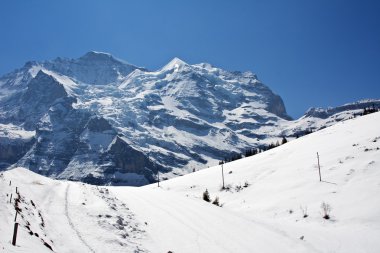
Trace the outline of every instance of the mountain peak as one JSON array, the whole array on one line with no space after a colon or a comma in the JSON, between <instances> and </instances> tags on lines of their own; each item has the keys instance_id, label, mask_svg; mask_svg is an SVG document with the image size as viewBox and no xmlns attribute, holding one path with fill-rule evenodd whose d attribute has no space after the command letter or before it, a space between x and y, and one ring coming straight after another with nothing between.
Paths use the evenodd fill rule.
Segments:
<instances>
[{"instance_id":1,"label":"mountain peak","mask_svg":"<svg viewBox=\"0 0 380 253\"><path fill-rule=\"evenodd\" d=\"M123 65L128 67L132 67L134 69L138 68L143 69L143 68L138 67L124 60L115 57L109 53L96 51L90 51L77 59L81 62L96 62L110 64L108 63L119 65Z\"/></svg>"},{"instance_id":2,"label":"mountain peak","mask_svg":"<svg viewBox=\"0 0 380 253\"><path fill-rule=\"evenodd\" d=\"M111 54L103 52L93 51L89 51L84 55L79 58L79 59L88 60L105 60L114 59L114 58Z\"/></svg>"},{"instance_id":3,"label":"mountain peak","mask_svg":"<svg viewBox=\"0 0 380 253\"><path fill-rule=\"evenodd\" d=\"M186 64L187 66L187 63L179 58L178 57L174 57L170 62L171 63L179 64L183 65Z\"/></svg>"},{"instance_id":4,"label":"mountain peak","mask_svg":"<svg viewBox=\"0 0 380 253\"><path fill-rule=\"evenodd\" d=\"M171 61L162 68L162 70L170 70L174 69L178 70L178 68L186 66L189 66L189 64L188 64L184 61L178 58L179 57L174 57Z\"/></svg>"},{"instance_id":5,"label":"mountain peak","mask_svg":"<svg viewBox=\"0 0 380 253\"><path fill-rule=\"evenodd\" d=\"M46 69L57 73L60 75L68 76L73 79L82 83L88 84L103 85L119 82L123 78L136 69L146 70L144 68L140 68L125 61L117 58L108 53L94 51L90 51L80 57L75 59L70 59L56 58L55 60L43 62L41 66Z\"/></svg>"},{"instance_id":6,"label":"mountain peak","mask_svg":"<svg viewBox=\"0 0 380 253\"><path fill-rule=\"evenodd\" d=\"M41 69L39 69L37 73L34 78L34 79L38 79L45 78L50 79L54 81L57 81L53 76L46 72L48 71Z\"/></svg>"}]
</instances>

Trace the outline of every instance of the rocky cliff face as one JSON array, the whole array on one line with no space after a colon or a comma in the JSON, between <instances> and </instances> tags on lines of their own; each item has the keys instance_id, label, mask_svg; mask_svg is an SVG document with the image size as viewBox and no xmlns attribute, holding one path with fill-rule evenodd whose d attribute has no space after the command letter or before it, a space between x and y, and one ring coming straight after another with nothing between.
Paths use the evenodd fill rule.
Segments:
<instances>
[{"instance_id":1,"label":"rocky cliff face","mask_svg":"<svg viewBox=\"0 0 380 253\"><path fill-rule=\"evenodd\" d=\"M18 162L30 149L33 145L35 141L34 135L35 133L33 131L29 132L23 130L13 125L6 125L0 124L0 170L5 169L13 164Z\"/></svg>"},{"instance_id":2,"label":"rocky cliff face","mask_svg":"<svg viewBox=\"0 0 380 253\"><path fill-rule=\"evenodd\" d=\"M162 173L164 178L183 174L215 164L220 160L234 153L240 153L247 148L256 147L277 139L283 135L290 136L307 128L311 124L306 124L313 116L314 122L320 122L320 118L330 119L335 112L321 112L319 120L315 114L317 110L311 111L299 121L292 121L287 114L282 99L274 93L251 72L232 72L220 69L206 63L191 65L176 58L157 71L151 71L134 66L104 53L90 52L77 59L58 59L42 62L29 62L23 67L0 78L0 123L12 133L23 130L29 138L20 137L22 141L7 137L4 133L2 138L13 145L8 147L0 145L3 151L0 160L4 167L14 163L51 177L83 181L97 184L142 185L154 181L158 170Z\"/></svg>"},{"instance_id":3,"label":"rocky cliff face","mask_svg":"<svg viewBox=\"0 0 380 253\"><path fill-rule=\"evenodd\" d=\"M76 87L78 80L71 81L71 79L60 74L44 68L38 63L28 63L23 68L3 77L1 83L2 98L0 102L3 106L0 115L2 127L0 134L0 158L1 168L5 168L13 164L23 166L41 174L52 177L84 181L99 184L143 185L154 180L154 175L159 167L152 163L144 153L131 147L126 142L120 141L117 132L107 120L86 109L77 108L73 106L77 101L77 96L72 89L80 90ZM90 57L86 55L85 59L90 61ZM126 66L123 71L130 71ZM47 65L55 65L48 61ZM107 61L113 61L108 56ZM129 162L122 165L124 160ZM19 78L25 74L26 78ZM83 74L80 78L87 78ZM92 75L91 70L88 76ZM121 157L126 155L130 157Z\"/></svg>"}]
</instances>

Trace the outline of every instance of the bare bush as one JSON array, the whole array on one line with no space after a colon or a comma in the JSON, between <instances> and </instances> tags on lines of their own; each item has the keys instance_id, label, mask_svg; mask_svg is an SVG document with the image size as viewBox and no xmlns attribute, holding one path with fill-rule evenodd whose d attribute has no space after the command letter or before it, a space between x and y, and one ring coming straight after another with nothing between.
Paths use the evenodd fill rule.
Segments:
<instances>
[{"instance_id":1,"label":"bare bush","mask_svg":"<svg viewBox=\"0 0 380 253\"><path fill-rule=\"evenodd\" d=\"M302 214L303 218L307 218L308 216L307 210L307 206L303 207L304 206L300 206L300 207Z\"/></svg>"},{"instance_id":2,"label":"bare bush","mask_svg":"<svg viewBox=\"0 0 380 253\"><path fill-rule=\"evenodd\" d=\"M323 202L321 205L321 207L323 214L323 218L326 219L330 219L330 213L332 209L330 205L327 203Z\"/></svg>"},{"instance_id":3,"label":"bare bush","mask_svg":"<svg viewBox=\"0 0 380 253\"><path fill-rule=\"evenodd\" d=\"M219 206L219 197L216 197L212 203L213 204L217 206Z\"/></svg>"}]
</instances>

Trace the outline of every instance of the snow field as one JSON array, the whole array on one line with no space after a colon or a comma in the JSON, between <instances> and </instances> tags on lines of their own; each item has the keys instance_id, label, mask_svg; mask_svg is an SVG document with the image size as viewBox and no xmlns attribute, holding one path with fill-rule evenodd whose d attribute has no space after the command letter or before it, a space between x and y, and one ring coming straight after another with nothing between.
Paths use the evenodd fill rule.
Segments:
<instances>
[{"instance_id":1,"label":"snow field","mask_svg":"<svg viewBox=\"0 0 380 253\"><path fill-rule=\"evenodd\" d=\"M293 238L299 238L303 236L304 240L323 252L378 252L380 248L379 238L380 214L380 172L379 168L380 160L380 132L378 125L380 114L377 113L341 123L288 143L275 149L248 158L225 164L224 169L225 183L231 189L221 191L222 182L221 165L161 183L163 189L196 199L201 199L203 191L207 188L213 200L217 195L224 207L245 217L249 220L259 221ZM324 202L332 207L330 220L322 219L323 213L320 205ZM316 152L319 152L323 182L319 182L317 159ZM301 207L307 210L308 218L303 218ZM145 186L152 189L156 186ZM246 182L249 186L244 188Z\"/></svg>"},{"instance_id":2,"label":"snow field","mask_svg":"<svg viewBox=\"0 0 380 253\"><path fill-rule=\"evenodd\" d=\"M222 184L221 165L162 182L159 188L154 184L139 188L129 187L99 187L76 182L58 181L42 177L22 168L18 168L2 173L0 180L0 251L9 252L52 252L43 244L42 239L50 244L55 252L214 252L335 252L348 253L367 252L374 253L380 251L380 145L379 112L344 122L292 141L269 151L224 165L225 190L221 189ZM17 185L22 197L20 205L24 219L19 218L20 229L16 248L11 245L14 214L14 207L8 203L10 197L5 195L14 192ZM212 200L218 195L222 208L202 200L202 194L207 188ZM322 202L331 206L330 219L323 219ZM323 181L319 183L317 152L320 156L320 163ZM29 234L26 221L30 223L30 229L38 233L39 237ZM43 218L44 226L40 226Z\"/></svg>"}]
</instances>

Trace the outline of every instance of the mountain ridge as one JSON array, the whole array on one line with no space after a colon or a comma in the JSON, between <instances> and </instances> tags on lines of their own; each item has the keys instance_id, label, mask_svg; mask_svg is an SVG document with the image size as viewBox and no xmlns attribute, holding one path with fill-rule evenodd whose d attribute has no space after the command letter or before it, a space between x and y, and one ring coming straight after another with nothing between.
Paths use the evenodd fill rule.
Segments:
<instances>
[{"instance_id":1,"label":"mountain ridge","mask_svg":"<svg viewBox=\"0 0 380 253\"><path fill-rule=\"evenodd\" d=\"M9 124L8 129L20 129L35 133L32 147L21 146L24 141L15 141L15 146L2 148L15 151L15 157L23 156L13 166L23 166L45 175L100 184L119 184L142 185L156 180L158 170L164 179L180 175L212 165L232 154L242 153L247 148L258 148L284 136L292 138L311 129L316 130L349 118L360 111L360 105L324 112L326 116L323 120L315 113L297 120L291 120L280 96L274 93L251 72L227 71L205 63L191 65L176 57L160 69L153 71L138 67L116 58L109 54L92 51L77 59L58 58L42 62L28 62L22 68L0 77L0 124ZM378 99L368 103L380 104ZM1 164L12 165L4 159Z\"/></svg>"}]
</instances>

